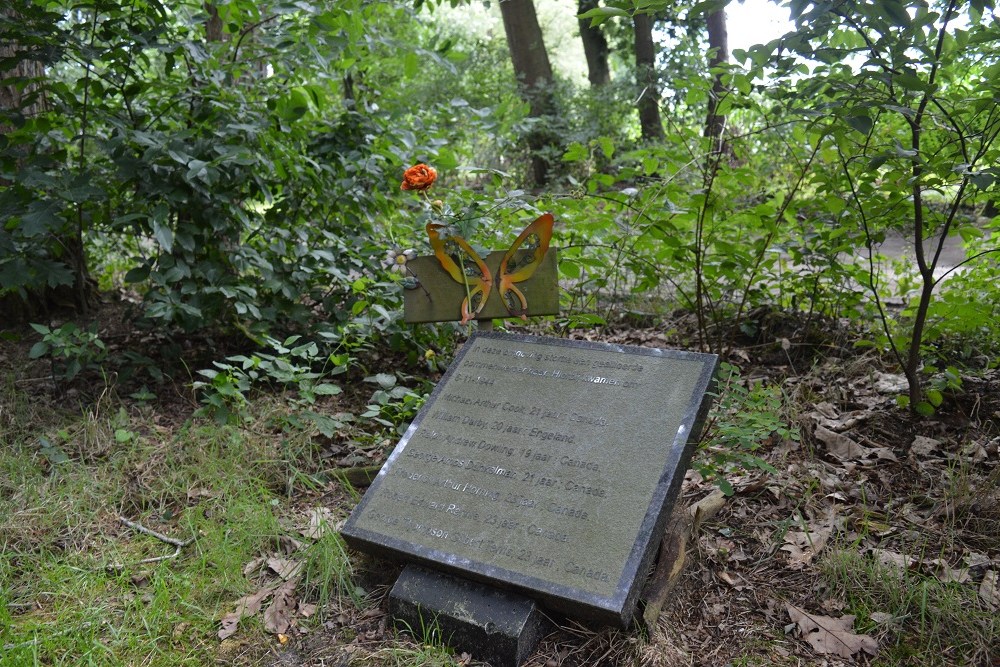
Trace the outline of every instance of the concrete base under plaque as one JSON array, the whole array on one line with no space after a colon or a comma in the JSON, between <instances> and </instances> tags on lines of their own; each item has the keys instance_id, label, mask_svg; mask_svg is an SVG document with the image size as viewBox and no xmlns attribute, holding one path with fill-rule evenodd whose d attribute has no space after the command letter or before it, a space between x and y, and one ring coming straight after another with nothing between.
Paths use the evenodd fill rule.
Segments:
<instances>
[{"instance_id":1,"label":"concrete base under plaque","mask_svg":"<svg viewBox=\"0 0 1000 667\"><path fill-rule=\"evenodd\" d=\"M409 564L399 576L390 594L390 613L399 627L420 638L425 630L434 627L445 644L459 651L469 652L477 661L489 662L493 667L518 667L527 659L546 630L547 622L532 599L520 595Z\"/></svg>"}]
</instances>

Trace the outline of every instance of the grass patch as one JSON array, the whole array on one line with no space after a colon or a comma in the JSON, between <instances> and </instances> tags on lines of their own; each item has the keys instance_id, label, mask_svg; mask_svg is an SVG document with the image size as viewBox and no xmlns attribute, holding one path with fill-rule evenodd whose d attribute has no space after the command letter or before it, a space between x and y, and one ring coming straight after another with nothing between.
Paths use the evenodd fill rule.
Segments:
<instances>
[{"instance_id":1,"label":"grass patch","mask_svg":"<svg viewBox=\"0 0 1000 667\"><path fill-rule=\"evenodd\" d=\"M846 599L848 613L857 615L856 628L858 632L879 636L881 649L871 664L888 667L910 665L923 667L960 664L974 665L986 663L1000 643L1000 618L979 600L976 585L942 581L912 570L883 564L870 556L847 550L832 551L822 562L822 572L833 593Z\"/></svg>"},{"instance_id":2,"label":"grass patch","mask_svg":"<svg viewBox=\"0 0 1000 667\"><path fill-rule=\"evenodd\" d=\"M286 496L305 479L296 463L309 457L307 436L270 429L267 406L262 404L259 418L238 428L187 422L174 424L151 412L104 411L100 405L74 413L43 414L8 381L0 396L5 427L0 437L0 571L0 646L3 665L207 665L220 660L219 621L242 595L253 592L261 582L243 574L247 563L273 552L283 536L302 538ZM346 555L338 536L329 533L304 551L306 592L321 603L339 595L356 596ZM191 540L176 557L147 564L140 561L172 554L174 546L122 524L119 515L177 540ZM269 644L257 616L241 621L238 638L263 648ZM232 662L254 662L246 653Z\"/></svg>"}]
</instances>

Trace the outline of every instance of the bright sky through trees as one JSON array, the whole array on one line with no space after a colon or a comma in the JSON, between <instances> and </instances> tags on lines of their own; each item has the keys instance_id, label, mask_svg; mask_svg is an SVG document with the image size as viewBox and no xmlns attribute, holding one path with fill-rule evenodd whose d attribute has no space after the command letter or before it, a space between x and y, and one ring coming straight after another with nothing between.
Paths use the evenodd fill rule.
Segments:
<instances>
[{"instance_id":1,"label":"bright sky through trees","mask_svg":"<svg viewBox=\"0 0 1000 667\"><path fill-rule=\"evenodd\" d=\"M789 19L789 10L768 0L745 0L745 2L733 2L728 5L726 11L729 42L730 50L739 49L746 49L755 44L768 42L792 30L793 26Z\"/></svg>"}]
</instances>

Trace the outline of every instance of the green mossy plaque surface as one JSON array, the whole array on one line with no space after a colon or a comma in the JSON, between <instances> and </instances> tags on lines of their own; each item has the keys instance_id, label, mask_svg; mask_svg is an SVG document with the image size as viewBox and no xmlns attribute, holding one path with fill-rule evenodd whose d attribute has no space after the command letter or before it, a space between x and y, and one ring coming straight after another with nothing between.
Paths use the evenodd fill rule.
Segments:
<instances>
[{"instance_id":1,"label":"green mossy plaque surface","mask_svg":"<svg viewBox=\"0 0 1000 667\"><path fill-rule=\"evenodd\" d=\"M504 334L477 334L468 341L347 522L342 533L354 547L435 566L468 577L523 591L556 610L585 620L628 625L645 575L683 477L709 401L706 397L718 359L713 355Z\"/></svg>"}]
</instances>

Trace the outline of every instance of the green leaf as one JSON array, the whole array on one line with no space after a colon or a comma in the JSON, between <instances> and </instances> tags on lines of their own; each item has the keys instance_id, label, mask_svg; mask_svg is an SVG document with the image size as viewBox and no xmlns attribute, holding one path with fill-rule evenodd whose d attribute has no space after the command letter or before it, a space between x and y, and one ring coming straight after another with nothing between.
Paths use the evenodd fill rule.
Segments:
<instances>
[{"instance_id":1,"label":"green leaf","mask_svg":"<svg viewBox=\"0 0 1000 667\"><path fill-rule=\"evenodd\" d=\"M943 395L939 390L933 389L928 389L926 393L927 398L930 404L934 407L938 407L942 404L943 400Z\"/></svg>"},{"instance_id":2,"label":"green leaf","mask_svg":"<svg viewBox=\"0 0 1000 667\"><path fill-rule=\"evenodd\" d=\"M790 19L794 21L807 9L810 4L810 0L792 0L789 4L790 12Z\"/></svg>"},{"instance_id":3,"label":"green leaf","mask_svg":"<svg viewBox=\"0 0 1000 667\"><path fill-rule=\"evenodd\" d=\"M586 159L589 155L587 148L582 143L576 142L572 142L562 157L562 162L571 162L580 161Z\"/></svg>"},{"instance_id":4,"label":"green leaf","mask_svg":"<svg viewBox=\"0 0 1000 667\"><path fill-rule=\"evenodd\" d=\"M915 411L922 416L928 417L933 415L935 412L935 408L929 402L925 401L920 401L915 407Z\"/></svg>"},{"instance_id":5,"label":"green leaf","mask_svg":"<svg viewBox=\"0 0 1000 667\"><path fill-rule=\"evenodd\" d=\"M50 348L49 344L43 341L39 341L33 345L29 352L29 358L34 359L44 357L48 353Z\"/></svg>"},{"instance_id":6,"label":"green leaf","mask_svg":"<svg viewBox=\"0 0 1000 667\"><path fill-rule=\"evenodd\" d=\"M455 169L458 165L458 159L454 151L447 147L442 147L438 152L436 161L438 169Z\"/></svg>"},{"instance_id":7,"label":"green leaf","mask_svg":"<svg viewBox=\"0 0 1000 667\"><path fill-rule=\"evenodd\" d=\"M582 313L571 315L570 320L571 326L576 327L584 327L603 326L607 324L607 321L602 317L596 314Z\"/></svg>"},{"instance_id":8,"label":"green leaf","mask_svg":"<svg viewBox=\"0 0 1000 667\"><path fill-rule=\"evenodd\" d=\"M987 172L979 172L969 175L969 179L979 190L987 190L996 180L994 176Z\"/></svg>"},{"instance_id":9,"label":"green leaf","mask_svg":"<svg viewBox=\"0 0 1000 667\"><path fill-rule=\"evenodd\" d=\"M394 374L380 373L374 376L375 381L382 387L387 390L396 384L397 379Z\"/></svg>"},{"instance_id":10,"label":"green leaf","mask_svg":"<svg viewBox=\"0 0 1000 667\"><path fill-rule=\"evenodd\" d=\"M150 271L150 266L140 266L132 269L127 272L124 277L124 283L134 283L144 281L149 277Z\"/></svg>"},{"instance_id":11,"label":"green leaf","mask_svg":"<svg viewBox=\"0 0 1000 667\"><path fill-rule=\"evenodd\" d=\"M158 222L154 220L153 223L153 228L154 236L166 254L171 254L174 238L172 229L166 225L162 225Z\"/></svg>"},{"instance_id":12,"label":"green leaf","mask_svg":"<svg viewBox=\"0 0 1000 667\"><path fill-rule=\"evenodd\" d=\"M328 383L324 383L315 386L313 390L316 395L336 395L341 393L342 389L337 385Z\"/></svg>"},{"instance_id":13,"label":"green leaf","mask_svg":"<svg viewBox=\"0 0 1000 667\"><path fill-rule=\"evenodd\" d=\"M973 226L962 226L957 229L958 234L961 236L964 242L968 242L976 239L983 238L984 234L983 230Z\"/></svg>"},{"instance_id":14,"label":"green leaf","mask_svg":"<svg viewBox=\"0 0 1000 667\"><path fill-rule=\"evenodd\" d=\"M613 158L614 150L614 145L611 139L604 136L600 136L597 140L600 147L605 156L609 159Z\"/></svg>"},{"instance_id":15,"label":"green leaf","mask_svg":"<svg viewBox=\"0 0 1000 667\"><path fill-rule=\"evenodd\" d=\"M872 118L866 115L853 115L845 118L846 123L853 129L866 136L872 131L874 123Z\"/></svg>"},{"instance_id":16,"label":"green leaf","mask_svg":"<svg viewBox=\"0 0 1000 667\"><path fill-rule=\"evenodd\" d=\"M28 208L28 212L21 217L22 232L25 236L30 237L40 236L59 229L63 222L57 214L61 209L61 205L57 202L37 200L31 203Z\"/></svg>"},{"instance_id":17,"label":"green leaf","mask_svg":"<svg viewBox=\"0 0 1000 667\"><path fill-rule=\"evenodd\" d=\"M889 19L896 26L905 28L911 26L911 18L903 3L896 0L881 0L876 4L876 8L881 10Z\"/></svg>"},{"instance_id":18,"label":"green leaf","mask_svg":"<svg viewBox=\"0 0 1000 667\"><path fill-rule=\"evenodd\" d=\"M412 78L419 74L421 67L421 61L417 53L411 51L407 51L404 56L403 71L407 78Z\"/></svg>"},{"instance_id":19,"label":"green leaf","mask_svg":"<svg viewBox=\"0 0 1000 667\"><path fill-rule=\"evenodd\" d=\"M69 462L70 458L58 446L54 445L45 438L39 438L40 452L49 462L51 465L55 465Z\"/></svg>"},{"instance_id":20,"label":"green leaf","mask_svg":"<svg viewBox=\"0 0 1000 667\"><path fill-rule=\"evenodd\" d=\"M893 81L902 87L908 90L923 92L929 91L931 87L928 83L920 78L916 74L909 72L903 72L893 77Z\"/></svg>"},{"instance_id":21,"label":"green leaf","mask_svg":"<svg viewBox=\"0 0 1000 667\"><path fill-rule=\"evenodd\" d=\"M696 4L688 11L688 16L692 18L702 14L707 15L718 11L724 8L727 3L726 0L704 0Z\"/></svg>"},{"instance_id":22,"label":"green leaf","mask_svg":"<svg viewBox=\"0 0 1000 667\"><path fill-rule=\"evenodd\" d=\"M881 167L891 156L885 153L883 153L872 157L868 164L868 170L875 170Z\"/></svg>"},{"instance_id":23,"label":"green leaf","mask_svg":"<svg viewBox=\"0 0 1000 667\"><path fill-rule=\"evenodd\" d=\"M591 18L591 26L596 26L612 17L623 17L627 18L631 16L626 10L614 7L597 7L578 15L579 19Z\"/></svg>"},{"instance_id":24,"label":"green leaf","mask_svg":"<svg viewBox=\"0 0 1000 667\"><path fill-rule=\"evenodd\" d=\"M559 266L560 272L565 276L571 279L578 279L582 274L581 266L577 262L569 260L559 262Z\"/></svg>"}]
</instances>

